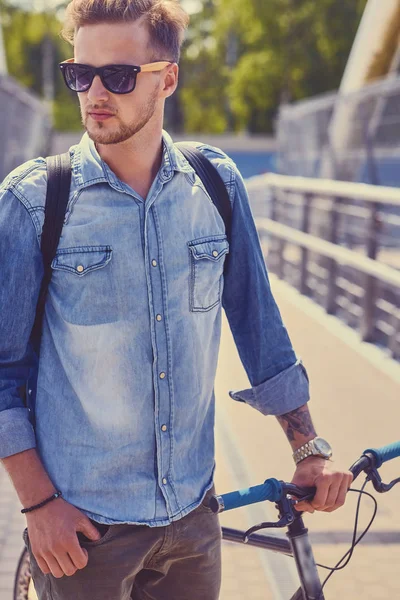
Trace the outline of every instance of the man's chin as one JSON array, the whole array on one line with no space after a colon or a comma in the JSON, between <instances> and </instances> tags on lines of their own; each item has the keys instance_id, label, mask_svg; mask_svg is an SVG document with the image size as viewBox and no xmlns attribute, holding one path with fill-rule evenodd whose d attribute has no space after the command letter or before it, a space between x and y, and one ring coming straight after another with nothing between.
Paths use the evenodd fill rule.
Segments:
<instances>
[{"instance_id":1,"label":"man's chin","mask_svg":"<svg viewBox=\"0 0 400 600\"><path fill-rule=\"evenodd\" d=\"M98 144L105 145L117 144L121 142L120 136L117 132L113 133L109 131L108 132L103 129L101 132L98 128L96 132L92 127L85 126L86 132L87 130L88 135L92 141Z\"/></svg>"}]
</instances>

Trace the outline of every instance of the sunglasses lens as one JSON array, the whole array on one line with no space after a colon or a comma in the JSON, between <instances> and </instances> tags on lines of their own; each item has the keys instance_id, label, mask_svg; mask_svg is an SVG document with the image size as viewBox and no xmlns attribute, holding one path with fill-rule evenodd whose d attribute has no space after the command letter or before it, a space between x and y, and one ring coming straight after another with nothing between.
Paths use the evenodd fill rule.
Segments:
<instances>
[{"instance_id":1,"label":"sunglasses lens","mask_svg":"<svg viewBox=\"0 0 400 600\"><path fill-rule=\"evenodd\" d=\"M136 78L136 72L131 69L121 66L114 67L109 67L104 69L103 74L103 78L109 89L111 92L122 94L131 92L135 88Z\"/></svg>"},{"instance_id":2,"label":"sunglasses lens","mask_svg":"<svg viewBox=\"0 0 400 600\"><path fill-rule=\"evenodd\" d=\"M90 87L93 80L93 75L92 71L84 66L71 64L70 65L66 65L64 73L66 82L69 88L74 91L79 92L87 91Z\"/></svg>"}]
</instances>

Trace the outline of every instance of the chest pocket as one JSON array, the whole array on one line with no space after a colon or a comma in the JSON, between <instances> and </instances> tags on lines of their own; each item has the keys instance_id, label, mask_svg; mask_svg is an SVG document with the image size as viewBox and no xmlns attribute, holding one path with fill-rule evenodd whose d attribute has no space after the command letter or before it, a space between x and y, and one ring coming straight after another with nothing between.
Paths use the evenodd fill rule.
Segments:
<instances>
[{"instance_id":1,"label":"chest pocket","mask_svg":"<svg viewBox=\"0 0 400 600\"><path fill-rule=\"evenodd\" d=\"M221 302L221 298L223 279L223 271L226 254L229 252L229 244L226 235L220 235L194 240L189 242L191 274L189 286L190 286L189 292L190 310L201 312L209 311Z\"/></svg>"},{"instance_id":2,"label":"chest pocket","mask_svg":"<svg viewBox=\"0 0 400 600\"><path fill-rule=\"evenodd\" d=\"M68 322L80 325L89 325L105 323L116 320L118 312L117 300L113 290L113 280L110 262L112 258L112 246L81 246L79 247L63 248L58 250L52 264L53 273L50 287L53 300L59 313Z\"/></svg>"}]
</instances>

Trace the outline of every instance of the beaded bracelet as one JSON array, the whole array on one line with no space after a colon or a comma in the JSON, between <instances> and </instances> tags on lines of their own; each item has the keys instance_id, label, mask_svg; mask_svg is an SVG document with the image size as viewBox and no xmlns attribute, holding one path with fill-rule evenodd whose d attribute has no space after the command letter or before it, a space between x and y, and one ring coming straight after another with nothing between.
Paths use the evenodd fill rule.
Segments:
<instances>
[{"instance_id":1,"label":"beaded bracelet","mask_svg":"<svg viewBox=\"0 0 400 600\"><path fill-rule=\"evenodd\" d=\"M61 491L58 491L55 493L50 497L40 503L29 508L22 509L20 513L25 513L30 512L36 509L40 508L49 502L63 495Z\"/></svg>"}]
</instances>

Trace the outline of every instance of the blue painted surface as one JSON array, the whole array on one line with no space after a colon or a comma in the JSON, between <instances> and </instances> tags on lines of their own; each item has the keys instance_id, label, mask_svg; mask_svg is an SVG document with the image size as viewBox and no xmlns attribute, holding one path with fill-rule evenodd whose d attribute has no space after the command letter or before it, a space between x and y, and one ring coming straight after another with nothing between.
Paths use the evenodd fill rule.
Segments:
<instances>
[{"instance_id":1,"label":"blue painted surface","mask_svg":"<svg viewBox=\"0 0 400 600\"><path fill-rule=\"evenodd\" d=\"M400 156L395 156L388 158L381 158L375 161L375 167L371 173L367 163L363 164L360 170L359 176L356 180L365 183L370 183L380 185L395 187L400 187ZM376 181L373 180L375 171L376 177Z\"/></svg>"},{"instance_id":2,"label":"blue painted surface","mask_svg":"<svg viewBox=\"0 0 400 600\"><path fill-rule=\"evenodd\" d=\"M237 165L243 177L246 178L269 172L276 172L276 154L273 152L261 152L231 151L227 151L227 153L234 161Z\"/></svg>"}]
</instances>

